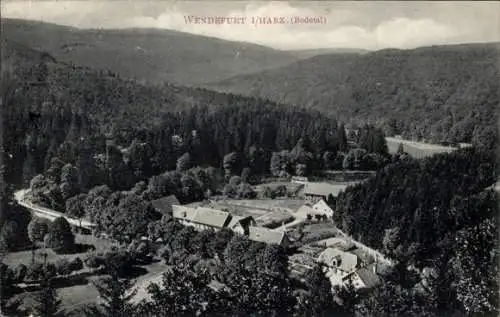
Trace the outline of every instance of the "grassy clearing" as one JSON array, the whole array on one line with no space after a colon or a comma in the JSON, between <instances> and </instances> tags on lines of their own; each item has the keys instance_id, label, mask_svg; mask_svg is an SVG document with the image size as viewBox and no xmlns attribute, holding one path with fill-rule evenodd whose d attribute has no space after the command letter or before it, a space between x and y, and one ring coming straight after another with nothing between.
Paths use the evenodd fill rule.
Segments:
<instances>
[{"instance_id":1,"label":"grassy clearing","mask_svg":"<svg viewBox=\"0 0 500 317\"><path fill-rule=\"evenodd\" d=\"M304 202L302 199L265 199L243 200L236 200L226 199L228 200L220 201L217 203L229 205L246 207L267 210L271 210L274 208L286 208L290 209L294 211L301 206Z\"/></svg>"},{"instance_id":2,"label":"grassy clearing","mask_svg":"<svg viewBox=\"0 0 500 317\"><path fill-rule=\"evenodd\" d=\"M65 316L86 316L83 309L86 305L98 302L99 294L93 283L102 276L91 276L86 279L87 283L65 287L58 288L58 295L61 302L61 311L63 311ZM157 261L148 265L140 266L149 271L145 274L140 276L135 279L135 286L139 291L137 300L147 298L146 287L152 282L157 282L161 281L161 275L168 270L168 266L161 261ZM16 298L22 299L22 303L21 309L27 309L33 306L33 299L37 292L26 292L16 295Z\"/></svg>"},{"instance_id":3,"label":"grassy clearing","mask_svg":"<svg viewBox=\"0 0 500 317\"><path fill-rule=\"evenodd\" d=\"M280 226L285 223L285 224L290 222L294 220L294 218L292 214L288 212L277 211L273 211L273 212L266 213L266 214L258 218L256 218L256 221L259 226L265 226L273 228L276 227Z\"/></svg>"},{"instance_id":4,"label":"grassy clearing","mask_svg":"<svg viewBox=\"0 0 500 317\"><path fill-rule=\"evenodd\" d=\"M324 239L338 236L339 234L338 230L335 225L329 222L321 222L317 223L313 223L304 225L302 229L303 235L301 241L303 244L315 242ZM289 232L290 237L295 238L293 239L298 239L300 235L298 228L295 228Z\"/></svg>"},{"instance_id":5,"label":"grassy clearing","mask_svg":"<svg viewBox=\"0 0 500 317\"><path fill-rule=\"evenodd\" d=\"M44 254L47 254L47 262L51 262L53 263L60 259L66 258L64 259L70 260L79 257L83 260L88 251L70 254L56 254L52 249L44 248L39 248L35 250L35 262L44 262ZM95 247L97 252L105 252L110 250L113 245L112 241L99 238L89 235L75 234L75 242L78 244L87 245L91 245ZM3 262L8 265L14 267L20 264L29 265L32 260L32 250L24 250L26 251L10 252L4 257Z\"/></svg>"}]
</instances>

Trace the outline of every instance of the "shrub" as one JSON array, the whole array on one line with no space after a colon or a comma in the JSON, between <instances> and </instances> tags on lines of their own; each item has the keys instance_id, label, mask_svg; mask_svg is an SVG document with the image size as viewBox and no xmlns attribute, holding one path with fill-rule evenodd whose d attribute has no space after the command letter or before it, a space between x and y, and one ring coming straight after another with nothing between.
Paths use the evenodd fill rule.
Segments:
<instances>
[{"instance_id":1,"label":"shrub","mask_svg":"<svg viewBox=\"0 0 500 317\"><path fill-rule=\"evenodd\" d=\"M26 277L27 278L31 280L36 280L40 279L43 275L43 265L40 263L32 263L28 268L27 270Z\"/></svg>"},{"instance_id":2,"label":"shrub","mask_svg":"<svg viewBox=\"0 0 500 317\"><path fill-rule=\"evenodd\" d=\"M1 228L0 233L0 239L2 239L4 246L8 248L7 249L11 251L16 249L19 245L19 237L21 236L21 232L20 227L17 221L13 221L9 221L5 222Z\"/></svg>"},{"instance_id":3,"label":"shrub","mask_svg":"<svg viewBox=\"0 0 500 317\"><path fill-rule=\"evenodd\" d=\"M287 189L285 185L279 185L275 190L275 196L278 197L283 197L287 195Z\"/></svg>"},{"instance_id":4,"label":"shrub","mask_svg":"<svg viewBox=\"0 0 500 317\"><path fill-rule=\"evenodd\" d=\"M57 276L57 268L55 264L53 263L47 263L45 266L44 271L45 273L49 278Z\"/></svg>"},{"instance_id":5,"label":"shrub","mask_svg":"<svg viewBox=\"0 0 500 317\"><path fill-rule=\"evenodd\" d=\"M69 264L71 271L78 271L83 269L83 261L78 257L74 259Z\"/></svg>"},{"instance_id":6,"label":"shrub","mask_svg":"<svg viewBox=\"0 0 500 317\"><path fill-rule=\"evenodd\" d=\"M26 265L22 264L20 264L16 267L15 274L15 280L19 283L23 282L25 278L27 273L27 269Z\"/></svg>"},{"instance_id":7,"label":"shrub","mask_svg":"<svg viewBox=\"0 0 500 317\"><path fill-rule=\"evenodd\" d=\"M75 237L67 220L63 217L59 217L51 224L48 235L47 241L47 246L53 249L57 253L64 253L72 251L74 247L74 241Z\"/></svg>"},{"instance_id":8,"label":"shrub","mask_svg":"<svg viewBox=\"0 0 500 317\"><path fill-rule=\"evenodd\" d=\"M116 251L114 252L110 252L104 255L104 264L107 270L115 272L120 276L125 276L131 269L133 265L133 259L129 252L123 251Z\"/></svg>"},{"instance_id":9,"label":"shrub","mask_svg":"<svg viewBox=\"0 0 500 317\"><path fill-rule=\"evenodd\" d=\"M71 273L70 262L66 259L64 258L57 260L56 265L57 271L59 275L68 275Z\"/></svg>"},{"instance_id":10,"label":"shrub","mask_svg":"<svg viewBox=\"0 0 500 317\"><path fill-rule=\"evenodd\" d=\"M34 217L28 226L28 233L30 240L34 243L39 241L42 242L45 236L48 232L48 224L43 220L39 218Z\"/></svg>"},{"instance_id":11,"label":"shrub","mask_svg":"<svg viewBox=\"0 0 500 317\"><path fill-rule=\"evenodd\" d=\"M104 265L104 259L96 254L89 254L84 261L85 265L90 268L97 268L102 265Z\"/></svg>"}]
</instances>

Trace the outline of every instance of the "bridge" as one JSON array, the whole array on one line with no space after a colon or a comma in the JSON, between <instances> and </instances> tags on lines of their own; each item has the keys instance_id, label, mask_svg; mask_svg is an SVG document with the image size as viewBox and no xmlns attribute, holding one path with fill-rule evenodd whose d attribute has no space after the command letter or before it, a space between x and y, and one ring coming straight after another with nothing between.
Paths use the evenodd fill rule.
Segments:
<instances>
[{"instance_id":1,"label":"bridge","mask_svg":"<svg viewBox=\"0 0 500 317\"><path fill-rule=\"evenodd\" d=\"M18 204L30 210L32 214L38 217L53 221L57 218L62 217L66 219L70 225L88 230L88 231L92 231L96 226L95 224L83 219L74 218L67 215L63 213L44 207L34 204L28 200L25 199L26 194L29 192L29 189L25 189L14 192L14 198Z\"/></svg>"}]
</instances>

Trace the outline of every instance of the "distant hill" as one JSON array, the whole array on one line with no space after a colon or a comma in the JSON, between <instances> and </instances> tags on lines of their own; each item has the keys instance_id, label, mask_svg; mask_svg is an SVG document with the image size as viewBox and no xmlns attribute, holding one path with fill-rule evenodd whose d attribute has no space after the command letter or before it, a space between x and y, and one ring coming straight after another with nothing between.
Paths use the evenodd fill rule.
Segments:
<instances>
[{"instance_id":1,"label":"distant hill","mask_svg":"<svg viewBox=\"0 0 500 317\"><path fill-rule=\"evenodd\" d=\"M32 21L8 19L1 19L1 34L2 38L11 40L32 48L46 52L58 60L73 63L77 65L110 70L122 76L156 83L166 81L170 83L189 86L206 82L217 81L237 75L256 72L289 64L301 58L291 52L281 51L254 44L229 41L168 30L150 29L136 29L106 30L98 29L88 30Z\"/></svg>"},{"instance_id":2,"label":"distant hill","mask_svg":"<svg viewBox=\"0 0 500 317\"><path fill-rule=\"evenodd\" d=\"M425 47L408 50L389 49L361 54L331 54L315 56L283 67L254 74L242 75L205 86L211 89L266 98L279 102L313 108L330 113L341 119L352 122L368 121L382 125L391 134L401 133L408 136L418 138L426 137L435 140L447 139L451 141L470 141L476 129L496 124L496 111L499 105L499 43Z\"/></svg>"}]
</instances>

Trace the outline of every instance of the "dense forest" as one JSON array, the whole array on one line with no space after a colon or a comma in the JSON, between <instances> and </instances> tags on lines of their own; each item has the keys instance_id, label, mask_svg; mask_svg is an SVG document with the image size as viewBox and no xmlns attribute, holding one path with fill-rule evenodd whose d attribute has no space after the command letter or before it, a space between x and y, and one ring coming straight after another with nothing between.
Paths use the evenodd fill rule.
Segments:
<instances>
[{"instance_id":1,"label":"dense forest","mask_svg":"<svg viewBox=\"0 0 500 317\"><path fill-rule=\"evenodd\" d=\"M23 178L25 182L49 165L51 156L59 150L69 152L76 151L72 147L87 148L87 152L94 154L105 153L107 140L113 140L119 147L128 147L134 138L153 146L156 165L151 168L156 171L164 171L171 167L166 160L174 165L177 158L193 146L192 153L198 164L221 164L223 156L233 151L248 153L250 147L256 145L269 151L291 149L303 134L322 143L312 145L318 152L335 146L337 124L335 120L310 111L295 109L286 109L269 101L164 85L160 86L143 86L131 80L124 80L111 73L86 69L55 62L49 55L41 54L10 41L3 41L3 71L4 129L9 132L4 139L7 167L6 179L13 183L19 183L23 161L30 160L29 167L35 169ZM62 160L68 163L75 163L73 158ZM171 155L174 150L180 151Z\"/></svg>"},{"instance_id":2,"label":"dense forest","mask_svg":"<svg viewBox=\"0 0 500 317\"><path fill-rule=\"evenodd\" d=\"M10 41L5 41L3 58L4 120L5 130L10 132L4 138L7 168L6 179L11 183L26 184L37 174L50 168L54 157L58 157L63 164L71 164L83 172L82 163L91 175L96 164L108 164L108 168L126 173L140 170L141 175L121 186L106 182L113 188L130 189L137 181L175 168L177 159L185 153L189 154L189 166L212 166L224 169L224 157L231 153L235 171L239 174L243 168L252 166L254 173L293 174L303 174L322 167L332 168L334 164L342 166L343 156L348 153L346 130L335 119L310 110L286 107L265 100L164 85L160 86L145 86L131 80L125 80L112 73L91 70L56 62L50 55L42 54ZM367 157L361 168L372 169L385 163L387 152L381 131L367 126L359 136L359 144L367 151L356 156ZM116 166L109 166L110 162L98 162L111 156ZM279 163L269 168L273 160ZM97 180L93 185L103 184ZM273 151L281 154L273 156ZM83 188L91 188L86 183Z\"/></svg>"},{"instance_id":3,"label":"dense forest","mask_svg":"<svg viewBox=\"0 0 500 317\"><path fill-rule=\"evenodd\" d=\"M382 251L400 262L403 267L409 265L419 270L432 268L437 274L436 294L432 295L439 315L448 315L456 308L471 315L494 316L498 307L498 296L493 290L498 289L498 193L491 187L496 181L496 158L493 152L485 153L470 148L452 154L440 155L420 161L408 159L387 166L366 182L349 188L337 198L336 220L340 227L355 238ZM409 287L414 287L415 283L409 282ZM412 279L407 276L401 279Z\"/></svg>"},{"instance_id":4,"label":"dense forest","mask_svg":"<svg viewBox=\"0 0 500 317\"><path fill-rule=\"evenodd\" d=\"M499 104L499 91L498 44L466 44L450 46L436 46L405 50L388 49L359 55L347 54L327 54L299 61L291 65L254 74L243 75L209 85L213 89L267 98L289 104L311 108L334 114L338 119L355 124L366 121L383 126L387 134L401 134L408 137L436 141L467 142L479 142L496 127L496 110Z\"/></svg>"},{"instance_id":5,"label":"dense forest","mask_svg":"<svg viewBox=\"0 0 500 317\"><path fill-rule=\"evenodd\" d=\"M3 98L5 103L3 121L5 130L10 132L4 135L6 181L12 186L29 186L32 190L32 199L42 205L77 216L85 202L96 186L106 185L111 192L129 190L147 200L173 194L183 202L191 202L222 191L231 196L253 196L249 182L260 176L288 177L292 175L307 175L320 169L377 169L390 161L382 131L367 125L355 138L359 149L348 149L346 129L334 119L314 111L277 105L265 100L169 86L144 86L131 80L125 80L111 73L81 68L57 62L50 55L39 53L7 39L4 46L4 64L2 80ZM119 195L110 201L124 200L125 207L132 202ZM100 219L87 210L83 215L95 221ZM134 233L144 232L144 226L130 229ZM102 228L111 228L112 224L103 221ZM119 222L127 217L111 217Z\"/></svg>"}]
</instances>

